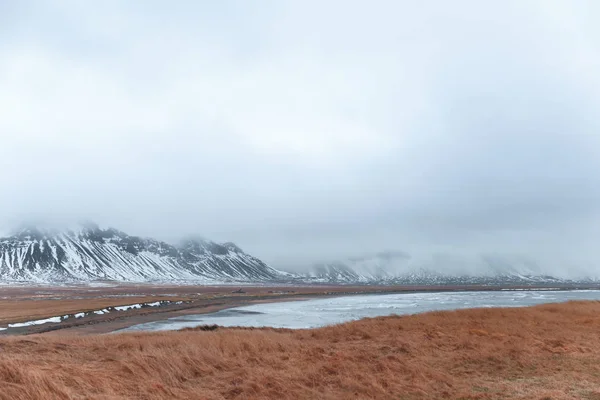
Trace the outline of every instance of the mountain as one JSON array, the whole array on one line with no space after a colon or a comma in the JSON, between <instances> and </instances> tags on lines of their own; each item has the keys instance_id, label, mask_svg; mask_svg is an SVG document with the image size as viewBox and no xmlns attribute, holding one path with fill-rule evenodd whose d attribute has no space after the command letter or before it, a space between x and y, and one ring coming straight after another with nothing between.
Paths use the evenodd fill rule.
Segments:
<instances>
[{"instance_id":1,"label":"mountain","mask_svg":"<svg viewBox=\"0 0 600 400\"><path fill-rule=\"evenodd\" d=\"M407 253L394 251L386 251L359 257L354 257L346 260L315 264L310 272L306 275L308 279L315 281L338 283L367 283L392 281L398 276L395 270L398 263L404 263L411 258Z\"/></svg>"},{"instance_id":2,"label":"mountain","mask_svg":"<svg viewBox=\"0 0 600 400\"><path fill-rule=\"evenodd\" d=\"M0 281L64 282L104 280L131 282L177 280L206 282L243 281L270 281L286 278L287 274L273 269L257 258L245 253L233 243L220 244L199 239L188 239L176 246L157 240L132 236L115 229L100 229L96 224L86 224L76 228L62 231L33 228L22 229L10 237L0 238Z\"/></svg>"},{"instance_id":3,"label":"mountain","mask_svg":"<svg viewBox=\"0 0 600 400\"><path fill-rule=\"evenodd\" d=\"M304 280L315 283L348 284L431 285L527 285L586 283L598 282L596 278L586 277L574 279L553 276L543 273L542 269L529 260L518 257L503 257L496 255L482 255L473 260L456 259L452 257L435 256L424 262L424 260L416 260L407 253L396 251L386 251L359 257L354 257L346 260L315 264L309 272L304 275Z\"/></svg>"},{"instance_id":4,"label":"mountain","mask_svg":"<svg viewBox=\"0 0 600 400\"><path fill-rule=\"evenodd\" d=\"M487 255L478 257L475 264L465 267L465 260L436 256L424 262L404 252L388 251L332 262L317 264L306 274L282 272L270 267L257 258L246 253L232 242L220 244L202 239L191 238L174 245L153 239L132 236L115 229L100 229L96 224L84 224L73 229L55 230L27 227L8 237L0 238L0 281L48 283L103 281L134 282L185 282L206 284L228 282L314 283L322 284L415 285L533 285L581 282L596 282L596 279L569 280L543 274L536 264L528 260Z\"/></svg>"}]
</instances>

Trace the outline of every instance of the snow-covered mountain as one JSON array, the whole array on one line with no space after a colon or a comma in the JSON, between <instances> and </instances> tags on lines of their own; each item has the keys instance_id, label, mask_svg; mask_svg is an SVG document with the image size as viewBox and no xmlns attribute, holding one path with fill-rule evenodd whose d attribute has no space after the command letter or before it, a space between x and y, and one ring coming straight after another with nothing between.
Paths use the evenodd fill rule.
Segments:
<instances>
[{"instance_id":1,"label":"snow-covered mountain","mask_svg":"<svg viewBox=\"0 0 600 400\"><path fill-rule=\"evenodd\" d=\"M22 229L10 237L0 238L0 281L62 282L102 280L127 281L151 281L182 280L212 282L237 281L271 281L288 277L285 273L273 269L257 258L245 253L233 243L220 244L198 239L189 239L175 246L157 240L131 236L115 229L101 229L92 223L74 229L60 231L32 228Z\"/></svg>"},{"instance_id":2,"label":"snow-covered mountain","mask_svg":"<svg viewBox=\"0 0 600 400\"><path fill-rule=\"evenodd\" d=\"M101 229L95 224L86 224L73 229L57 230L25 228L8 237L0 238L0 281L15 281L45 283L70 282L84 282L104 280L126 282L173 281L195 283L246 282L350 284L443 285L495 284L518 284L529 285L553 283L596 282L596 279L571 280L542 274L535 264L519 259L485 256L479 257L477 267L466 272L455 269L453 273L440 271L449 271L448 264L465 265L464 261L448 258L432 258L429 263L423 263L405 252L389 251L335 262L316 264L310 272L304 274L283 272L270 267L259 259L246 253L233 243L220 244L200 239L189 239L175 245L152 239L132 236L115 229Z\"/></svg>"},{"instance_id":3,"label":"snow-covered mountain","mask_svg":"<svg viewBox=\"0 0 600 400\"><path fill-rule=\"evenodd\" d=\"M529 260L518 257L505 257L485 255L481 255L474 259L455 258L436 255L426 260L422 259L417 260L406 252L387 251L360 257L356 257L341 261L316 264L305 276L306 281L323 283L346 284L360 283L365 284L428 285L497 285L512 284L519 285L556 284L580 282L595 283L597 279L590 277L571 278L552 276L545 273L534 263Z\"/></svg>"}]
</instances>

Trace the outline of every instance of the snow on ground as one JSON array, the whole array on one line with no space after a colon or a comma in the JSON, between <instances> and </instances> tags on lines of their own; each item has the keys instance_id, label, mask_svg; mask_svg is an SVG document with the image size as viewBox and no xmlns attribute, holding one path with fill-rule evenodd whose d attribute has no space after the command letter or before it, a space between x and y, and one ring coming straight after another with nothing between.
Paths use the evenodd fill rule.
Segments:
<instances>
[{"instance_id":1,"label":"snow on ground","mask_svg":"<svg viewBox=\"0 0 600 400\"><path fill-rule=\"evenodd\" d=\"M116 310L121 311L125 311L131 309L138 309L142 307L142 305L140 304L133 304L135 305L119 306L113 308ZM160 302L156 302L158 303L150 303L153 304L160 305ZM148 306L151 306L149 303Z\"/></svg>"},{"instance_id":2,"label":"snow on ground","mask_svg":"<svg viewBox=\"0 0 600 400\"><path fill-rule=\"evenodd\" d=\"M67 319L71 316L76 319L85 317L87 315L102 315L117 311L119 312L134 309L139 309L143 307L156 307L173 304L178 305L183 304L183 301L172 302L170 301L156 301L158 302L146 303L139 303L130 305L110 307L99 310L75 313L77 314L59 316L43 319L24 322L19 323L9 324L7 328L3 327L0 327L0 331L3 331L9 328L17 328L50 323L59 323Z\"/></svg>"},{"instance_id":3,"label":"snow on ground","mask_svg":"<svg viewBox=\"0 0 600 400\"><path fill-rule=\"evenodd\" d=\"M28 326L45 324L46 323L57 323L61 322L61 317L57 316L58 317L54 317L38 320L29 321L20 323L10 324L9 323L8 328L15 328Z\"/></svg>"}]
</instances>

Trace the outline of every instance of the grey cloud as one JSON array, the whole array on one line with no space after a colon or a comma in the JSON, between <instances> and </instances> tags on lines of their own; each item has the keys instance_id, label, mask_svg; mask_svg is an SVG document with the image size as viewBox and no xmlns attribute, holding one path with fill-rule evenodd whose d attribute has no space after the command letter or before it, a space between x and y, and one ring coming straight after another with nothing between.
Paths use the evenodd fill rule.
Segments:
<instances>
[{"instance_id":1,"label":"grey cloud","mask_svg":"<svg viewBox=\"0 0 600 400\"><path fill-rule=\"evenodd\" d=\"M460 254L467 258L484 253L525 255L556 271L569 264L596 272L594 243L600 196L598 109L600 97L598 75L600 34L591 17L600 11L594 2L512 1L492 4L473 1L415 3L386 1L366 2L179 2L176 6L160 2L105 2L98 4L38 1L34 7L9 2L0 4L0 110L0 220L6 227L34 217L57 222L85 218L135 233L173 240L194 232L216 240L231 240L275 265L300 268L315 261L393 249L415 254Z\"/></svg>"}]
</instances>

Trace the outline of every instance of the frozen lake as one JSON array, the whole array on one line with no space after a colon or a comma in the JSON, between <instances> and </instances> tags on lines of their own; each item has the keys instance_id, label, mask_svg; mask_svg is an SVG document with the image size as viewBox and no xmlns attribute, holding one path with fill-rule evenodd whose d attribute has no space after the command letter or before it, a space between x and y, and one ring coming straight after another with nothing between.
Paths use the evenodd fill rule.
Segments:
<instances>
[{"instance_id":1,"label":"frozen lake","mask_svg":"<svg viewBox=\"0 0 600 400\"><path fill-rule=\"evenodd\" d=\"M192 315L177 317L166 320L137 325L120 331L139 331L176 330L182 328L216 324L221 326L268 327L301 329L319 327L369 317L409 314L438 310L447 310L482 307L518 307L573 300L600 300L600 290L565 291L536 290L529 291L448 292L444 293L415 293L380 295L362 295L310 300L260 304L229 309L209 314Z\"/></svg>"}]
</instances>

